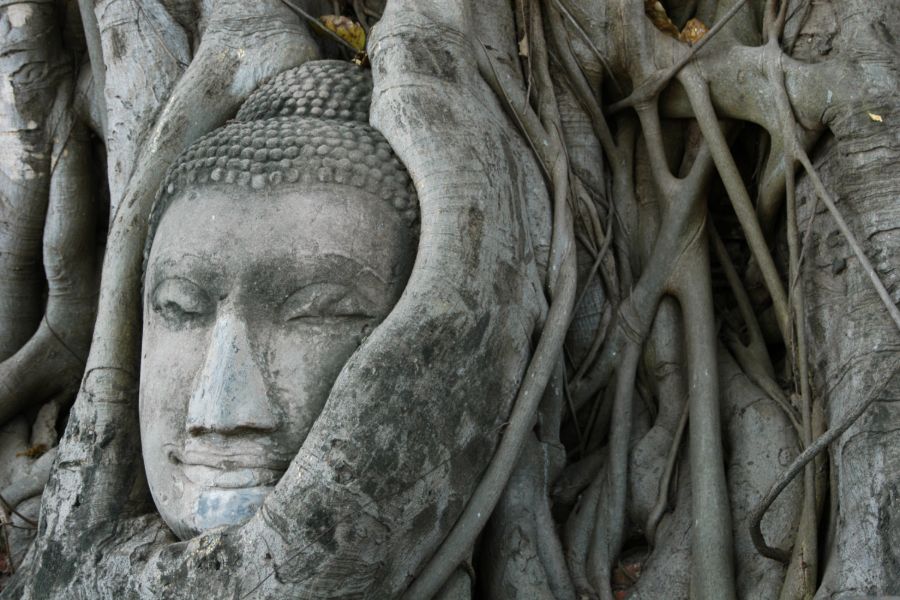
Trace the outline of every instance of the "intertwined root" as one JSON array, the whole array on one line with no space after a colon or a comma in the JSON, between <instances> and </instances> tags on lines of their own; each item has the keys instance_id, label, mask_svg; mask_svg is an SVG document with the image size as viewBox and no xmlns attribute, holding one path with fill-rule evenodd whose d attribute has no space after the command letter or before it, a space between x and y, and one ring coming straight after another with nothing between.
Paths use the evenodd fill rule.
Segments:
<instances>
[{"instance_id":1,"label":"intertwined root","mask_svg":"<svg viewBox=\"0 0 900 600\"><path fill-rule=\"evenodd\" d=\"M751 14L739 1L719 9L715 23L699 44L677 45L661 34L674 27L659 4L647 7L656 29L630 3L610 2L592 11L560 0L543 4L519 2L516 16L544 11L545 29L528 28L527 49L540 47L542 34L555 43L553 59L564 68L563 82L551 91L534 77L535 96L575 94L605 156L595 164L614 180L613 197L599 203L612 226L619 281L600 280L609 298L631 287L614 306L610 329L600 328L572 366L572 422L581 456L592 446L585 438L600 431L594 447L607 440L592 482L583 478L583 494L565 529L570 576L580 594L610 597L610 573L623 542L625 480L644 481L650 471L661 484L658 500L642 534L652 546L663 546L656 529L667 502L677 444L672 445L672 432L648 446L661 430L633 429L630 405L636 392L635 352L643 346L664 295L678 299L684 333L677 334L688 358L676 366L689 380L691 446L688 452L693 511L704 518L692 520L692 587L699 597L722 597L736 590L741 597L809 597L816 591L819 547L817 531L824 500L824 472L820 454L858 419L880 394L872 389L823 435L822 400L812 391L802 274L803 252L795 198L795 168L800 165L861 266L896 331L900 330L900 311L811 163L807 150L825 123L813 117L825 111L814 91L794 83L814 70L817 78L844 75L847 64L837 59L814 67L791 60L780 45L789 16L789 2L767 2L762 10L760 34L765 44L751 48L738 41L754 35ZM709 233L743 320L725 332L729 350L717 346L711 325L718 314L701 290L709 289L706 233L713 164L742 230L751 263L764 287L791 376L793 393L781 390L768 352L773 334L763 334L755 309L725 247L713 229ZM690 367L714 365L726 359L730 376L720 380L739 398L759 397L776 408L747 430L728 426L729 451L744 450L727 469L727 493L718 424L734 422L732 414L719 415L717 377L691 375ZM729 146L735 126L718 121L722 114L761 124L772 139L767 166L759 181L760 204L754 207L745 177ZM578 209L586 198L573 193L569 204L576 209L576 237L597 261L580 272L592 280L611 240ZM496 65L481 70L507 103L532 145L541 148L543 137L515 91L499 85ZM628 131L630 106L638 113L651 186L641 185L641 169L634 170L634 143L617 144L611 130ZM661 114L694 118L704 143L698 144L684 135L682 164L672 173L674 141L681 135L675 123L659 120ZM770 235L776 215L786 208L788 252L786 273L777 268ZM673 560L654 561L633 590L640 597L651 597L656 572L678 573L678 551L664 550ZM610 128L596 92L601 75L608 77L615 126ZM742 464L769 463L752 485L740 487ZM648 517L639 484L630 500L640 522ZM805 476L778 504L761 529L767 510L800 472ZM524 52L523 66L534 73L540 53ZM592 37L590 29L607 15L604 35ZM738 375L750 378L738 393L730 385ZM615 96L624 80L633 90L624 99ZM737 574L733 575L730 534L733 528ZM555 124L575 141L583 133ZM632 435L645 436L632 452L628 441ZM650 353L652 369L668 364ZM572 190L585 186L571 171ZM629 473L627 455L640 452ZM748 435L771 441L769 446L748 440ZM642 244L636 236L649 234L654 242ZM787 572L759 554L790 566ZM781 541L768 543L763 528ZM761 437L758 427L778 428ZM770 452L781 438L780 454ZM670 93L673 79L681 85ZM629 270L636 282L627 284ZM736 16L734 28L724 28Z\"/></svg>"},{"instance_id":2,"label":"intertwined root","mask_svg":"<svg viewBox=\"0 0 900 600\"><path fill-rule=\"evenodd\" d=\"M422 376L348 379L334 393L323 422L281 493L241 535L209 534L175 547L161 524L141 514L140 483L135 411L140 256L147 211L166 168L182 148L229 117L259 81L318 53L294 12L277 0L250 4L229 0L216 3L192 59L187 34L155 3L148 35L119 3L85 13L84 26L95 85L84 118L107 143L114 217L87 375L47 498L46 527L13 595L37 581L63 599L79 584L175 597L208 594L289 596L339 592L417 598L466 589L472 568L490 597L588 597L809 598L817 591L823 542L817 535L826 493L823 450L834 444L835 565L819 588L822 595L848 588L888 592L890 574L858 575L893 558L856 551L852 531L858 523L872 540L896 512L889 501L898 417L887 407L874 419L870 405L897 392L896 240L895 184L883 166L900 155L890 124L899 117L889 11L847 0L841 51L826 60L809 54L803 24L827 3L530 0L335 2L333 13L356 17L376 42L369 47L377 91L372 119L414 174L433 237L423 238L423 271L380 338L356 358L353 369L400 373L413 359L392 353L399 345L417 357L441 347L443 362ZM28 364L80 376L85 355L62 328L90 323L83 288L68 305L53 292L87 280L90 217L77 218L89 193L80 125L64 120L72 129L51 152L59 159L42 193L29 192L43 238L42 253L51 292L43 322L37 312L0 371L0 415L19 411ZM328 468L338 433L368 450L352 459L353 486L334 485ZM834 139L847 173L820 174L809 155L818 138ZM490 244L478 246L462 225L487 215ZM502 262L522 289L498 291L492 269ZM139 42L104 56L104 37L114 31ZM471 353L458 343L474 322L486 336ZM462 298L470 302L454 321L438 309ZM141 64L142 89L123 94L136 64ZM833 331L855 326L857 340L832 342ZM874 486L841 483L858 471ZM743 143L758 145L755 173ZM59 570L61 553L82 572ZM886 458L882 472L866 461L872 454ZM394 472L367 468L375 455ZM327 547L339 535L357 542Z\"/></svg>"}]
</instances>

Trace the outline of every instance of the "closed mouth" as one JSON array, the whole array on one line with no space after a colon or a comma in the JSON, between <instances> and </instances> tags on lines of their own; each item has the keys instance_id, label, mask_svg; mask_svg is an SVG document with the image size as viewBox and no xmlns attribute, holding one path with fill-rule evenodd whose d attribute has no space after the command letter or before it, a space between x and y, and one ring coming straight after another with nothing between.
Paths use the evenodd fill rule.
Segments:
<instances>
[{"instance_id":1,"label":"closed mouth","mask_svg":"<svg viewBox=\"0 0 900 600\"><path fill-rule=\"evenodd\" d=\"M182 453L170 446L167 453L170 462L180 467L186 478L195 484L203 487L225 489L238 489L274 486L285 472L290 460L273 460L271 453L253 452L237 452L214 448L192 448L190 442Z\"/></svg>"},{"instance_id":2,"label":"closed mouth","mask_svg":"<svg viewBox=\"0 0 900 600\"><path fill-rule=\"evenodd\" d=\"M206 487L213 488L236 489L266 486L274 486L283 474L285 470L278 470L254 467L234 468L225 468L213 467L202 464L195 464L184 462L181 466L185 477L194 483Z\"/></svg>"}]
</instances>

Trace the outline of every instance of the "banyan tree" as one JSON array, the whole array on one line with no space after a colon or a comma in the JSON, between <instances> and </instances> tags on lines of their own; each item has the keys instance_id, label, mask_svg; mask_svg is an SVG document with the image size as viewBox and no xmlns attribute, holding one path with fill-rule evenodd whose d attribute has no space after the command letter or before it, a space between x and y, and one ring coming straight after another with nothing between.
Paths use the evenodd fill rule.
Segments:
<instances>
[{"instance_id":1,"label":"banyan tree","mask_svg":"<svg viewBox=\"0 0 900 600\"><path fill-rule=\"evenodd\" d=\"M900 6L893 0L130 0L8 0L0 12L0 599L191 598L614 599L852 599L900 595Z\"/></svg>"}]
</instances>

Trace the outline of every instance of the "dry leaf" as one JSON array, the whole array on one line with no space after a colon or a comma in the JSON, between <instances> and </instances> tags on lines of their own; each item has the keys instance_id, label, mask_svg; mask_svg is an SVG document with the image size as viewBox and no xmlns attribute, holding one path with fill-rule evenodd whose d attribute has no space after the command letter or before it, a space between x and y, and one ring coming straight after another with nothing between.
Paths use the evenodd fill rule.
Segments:
<instances>
[{"instance_id":1,"label":"dry leaf","mask_svg":"<svg viewBox=\"0 0 900 600\"><path fill-rule=\"evenodd\" d=\"M882 123L883 119L881 115L876 114L869 112L867 114L872 121Z\"/></svg>"},{"instance_id":2,"label":"dry leaf","mask_svg":"<svg viewBox=\"0 0 900 600\"><path fill-rule=\"evenodd\" d=\"M48 447L44 444L38 444L23 451L17 452L15 456L20 457L37 458L41 456L48 451Z\"/></svg>"},{"instance_id":3,"label":"dry leaf","mask_svg":"<svg viewBox=\"0 0 900 600\"><path fill-rule=\"evenodd\" d=\"M364 29L360 24L345 16L328 15L320 16L320 20L325 28L334 33L350 44L354 48L358 51L364 51L366 42L366 35Z\"/></svg>"},{"instance_id":4,"label":"dry leaf","mask_svg":"<svg viewBox=\"0 0 900 600\"><path fill-rule=\"evenodd\" d=\"M352 60L353 63L360 67L369 68L370 66L369 58L366 52L358 52L356 56Z\"/></svg>"},{"instance_id":5,"label":"dry leaf","mask_svg":"<svg viewBox=\"0 0 900 600\"><path fill-rule=\"evenodd\" d=\"M677 28L669 18L663 5L657 0L645 0L645 13L659 30L668 35L677 39L679 38L679 32Z\"/></svg>"},{"instance_id":6,"label":"dry leaf","mask_svg":"<svg viewBox=\"0 0 900 600\"><path fill-rule=\"evenodd\" d=\"M708 29L704 23L698 19L692 18L686 23L679 36L682 41L692 45L701 39L708 31Z\"/></svg>"},{"instance_id":7,"label":"dry leaf","mask_svg":"<svg viewBox=\"0 0 900 600\"><path fill-rule=\"evenodd\" d=\"M528 57L529 53L529 44L527 34L518 42L518 52L520 56L524 57Z\"/></svg>"}]
</instances>

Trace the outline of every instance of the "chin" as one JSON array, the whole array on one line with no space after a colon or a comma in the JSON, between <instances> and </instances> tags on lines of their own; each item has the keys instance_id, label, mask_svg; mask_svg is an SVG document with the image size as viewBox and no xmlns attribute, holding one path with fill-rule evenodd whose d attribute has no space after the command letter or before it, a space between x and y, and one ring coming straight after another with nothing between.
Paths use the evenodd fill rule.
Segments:
<instances>
[{"instance_id":1,"label":"chin","mask_svg":"<svg viewBox=\"0 0 900 600\"><path fill-rule=\"evenodd\" d=\"M239 525L244 523L252 517L260 507L268 494L273 490L275 486L260 486L237 489L229 489L209 488L198 494L195 509L194 517L197 527L200 532L217 527L231 525Z\"/></svg>"},{"instance_id":2,"label":"chin","mask_svg":"<svg viewBox=\"0 0 900 600\"><path fill-rule=\"evenodd\" d=\"M174 514L169 511L163 511L163 518L176 535L183 540L192 538L214 528L240 525L248 521L261 506L265 499L275 486L269 485L241 488L223 488L186 485L182 501L174 508L182 514Z\"/></svg>"}]
</instances>

